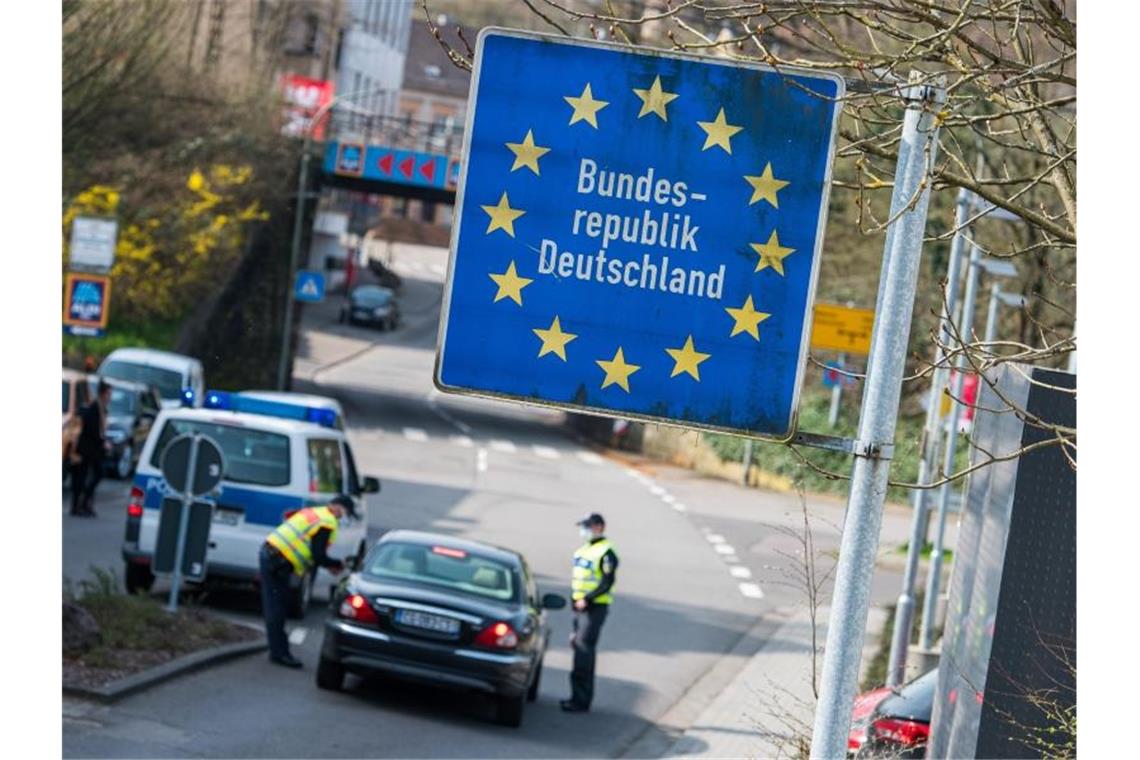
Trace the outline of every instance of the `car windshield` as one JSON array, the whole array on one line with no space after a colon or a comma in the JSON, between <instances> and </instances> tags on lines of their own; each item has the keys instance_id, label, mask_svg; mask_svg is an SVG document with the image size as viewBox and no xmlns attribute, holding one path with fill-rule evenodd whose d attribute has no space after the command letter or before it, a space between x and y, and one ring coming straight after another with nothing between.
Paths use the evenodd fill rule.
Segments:
<instances>
[{"instance_id":1,"label":"car windshield","mask_svg":"<svg viewBox=\"0 0 1140 760\"><path fill-rule=\"evenodd\" d=\"M502 601L514 601L517 597L517 586L513 567L490 558L447 547L394 542L379 544L365 561L364 574L378 580L408 582L444 588L464 594Z\"/></svg>"},{"instance_id":2,"label":"car windshield","mask_svg":"<svg viewBox=\"0 0 1140 760\"><path fill-rule=\"evenodd\" d=\"M134 393L117 388L113 388L108 406L108 414L114 416L124 416L133 414L135 410L135 406L136 398Z\"/></svg>"},{"instance_id":3,"label":"car windshield","mask_svg":"<svg viewBox=\"0 0 1140 760\"><path fill-rule=\"evenodd\" d=\"M69 384L65 379L62 383L62 414L68 414L70 407L70 401Z\"/></svg>"},{"instance_id":4,"label":"car windshield","mask_svg":"<svg viewBox=\"0 0 1140 760\"><path fill-rule=\"evenodd\" d=\"M359 288L353 292L353 300L364 306L375 307L387 305L390 301L392 295L390 291L384 289L372 287Z\"/></svg>"},{"instance_id":5,"label":"car windshield","mask_svg":"<svg viewBox=\"0 0 1140 760\"><path fill-rule=\"evenodd\" d=\"M121 361L111 361L106 363L101 367L100 374L113 378L156 385L160 395L165 399L180 399L183 385L181 372Z\"/></svg>"},{"instance_id":6,"label":"car windshield","mask_svg":"<svg viewBox=\"0 0 1140 760\"><path fill-rule=\"evenodd\" d=\"M270 486L282 486L290 483L290 467L289 438L284 435L237 426L196 420L169 419L156 443L150 462L155 468L161 467L161 455L167 445L180 434L197 433L207 436L220 446L225 458L225 480L230 482Z\"/></svg>"}]
</instances>

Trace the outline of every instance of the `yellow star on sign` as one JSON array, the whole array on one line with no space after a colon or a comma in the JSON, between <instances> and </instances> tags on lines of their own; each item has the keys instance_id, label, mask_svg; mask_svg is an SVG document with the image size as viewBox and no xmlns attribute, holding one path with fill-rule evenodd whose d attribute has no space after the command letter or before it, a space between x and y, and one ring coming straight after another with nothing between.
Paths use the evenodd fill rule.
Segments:
<instances>
[{"instance_id":1,"label":"yellow star on sign","mask_svg":"<svg viewBox=\"0 0 1140 760\"><path fill-rule=\"evenodd\" d=\"M534 280L522 277L517 274L515 263L512 259L505 273L499 274L490 273L489 277L496 283L498 289L493 302L497 302L505 298L509 298L522 307L521 290Z\"/></svg>"},{"instance_id":2,"label":"yellow star on sign","mask_svg":"<svg viewBox=\"0 0 1140 760\"><path fill-rule=\"evenodd\" d=\"M771 266L780 276L784 276L783 259L795 251L795 249L781 246L778 239L777 233L774 229L766 244L750 243L751 247L760 255L754 271L758 272L767 267Z\"/></svg>"},{"instance_id":3,"label":"yellow star on sign","mask_svg":"<svg viewBox=\"0 0 1140 760\"><path fill-rule=\"evenodd\" d=\"M507 193L504 191L497 206L484 205L480 206L490 217L486 235L497 229L501 229L511 236L515 237L513 222L527 212L517 209L510 208Z\"/></svg>"},{"instance_id":4,"label":"yellow star on sign","mask_svg":"<svg viewBox=\"0 0 1140 760\"><path fill-rule=\"evenodd\" d=\"M538 159L551 150L548 148L539 146L534 143L532 131L529 129L522 143L508 143L504 144L515 154L515 159L511 168L512 172L525 166L533 171L536 175L540 175Z\"/></svg>"},{"instance_id":5,"label":"yellow star on sign","mask_svg":"<svg viewBox=\"0 0 1140 760\"><path fill-rule=\"evenodd\" d=\"M715 145L723 148L728 154L732 153L730 140L732 136L741 131L743 127L727 124L723 106L713 122L707 122L697 121L698 125L706 132L707 136L701 151L706 150Z\"/></svg>"},{"instance_id":6,"label":"yellow star on sign","mask_svg":"<svg viewBox=\"0 0 1140 760\"><path fill-rule=\"evenodd\" d=\"M612 360L596 360L596 363L605 371L605 377L601 387L603 389L615 383L628 393L630 390L628 380L630 376L642 367L626 363L621 346L619 347Z\"/></svg>"},{"instance_id":7,"label":"yellow star on sign","mask_svg":"<svg viewBox=\"0 0 1140 760\"><path fill-rule=\"evenodd\" d=\"M683 372L687 373L696 380L700 381L698 366L712 355L706 353L702 353L695 350L692 337L690 334L683 347L679 349L664 349L676 363L670 377L674 377Z\"/></svg>"},{"instance_id":8,"label":"yellow star on sign","mask_svg":"<svg viewBox=\"0 0 1140 760\"><path fill-rule=\"evenodd\" d=\"M650 113L658 115L663 121L667 121L666 105L679 96L678 94L666 92L662 89L660 76L657 76L649 89L633 89L634 93L641 99L642 103L638 119Z\"/></svg>"},{"instance_id":9,"label":"yellow star on sign","mask_svg":"<svg viewBox=\"0 0 1140 760\"><path fill-rule=\"evenodd\" d=\"M758 324L772 315L755 310L752 298L750 294L741 308L725 308L726 312L735 320L735 322L730 338L740 333L745 332L759 341Z\"/></svg>"},{"instance_id":10,"label":"yellow star on sign","mask_svg":"<svg viewBox=\"0 0 1140 760\"><path fill-rule=\"evenodd\" d=\"M553 353L560 357L563 361L567 360L565 346L577 337L577 335L563 332L560 323L559 317L555 316L549 329L533 329L534 333L542 340L542 345L538 355L539 358L549 353Z\"/></svg>"},{"instance_id":11,"label":"yellow star on sign","mask_svg":"<svg viewBox=\"0 0 1140 760\"><path fill-rule=\"evenodd\" d=\"M579 121L586 121L597 130L598 126L596 113L608 105L608 101L595 100L592 95L591 86L588 82L579 97L564 96L564 100L568 102L574 109L568 125L572 125Z\"/></svg>"},{"instance_id":12,"label":"yellow star on sign","mask_svg":"<svg viewBox=\"0 0 1140 760\"><path fill-rule=\"evenodd\" d=\"M749 202L749 206L761 200L767 200L773 207L778 208L777 192L781 189L790 184L790 182L774 178L770 161L760 176L744 176L744 179L753 187L753 194Z\"/></svg>"}]
</instances>

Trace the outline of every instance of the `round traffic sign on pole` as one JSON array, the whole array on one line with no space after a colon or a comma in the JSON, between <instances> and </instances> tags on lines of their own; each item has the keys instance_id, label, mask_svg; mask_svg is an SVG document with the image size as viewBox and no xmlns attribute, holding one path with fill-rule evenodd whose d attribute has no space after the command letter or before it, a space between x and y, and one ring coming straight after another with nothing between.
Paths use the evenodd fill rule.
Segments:
<instances>
[{"instance_id":1,"label":"round traffic sign on pole","mask_svg":"<svg viewBox=\"0 0 1140 760\"><path fill-rule=\"evenodd\" d=\"M167 445L161 456L161 471L174 492L199 496L210 493L216 488L224 475L225 468L224 457L218 445L210 438L197 434L185 434L176 438ZM192 459L194 470L191 477L190 467ZM196 456L192 456L195 446L197 449Z\"/></svg>"}]
</instances>

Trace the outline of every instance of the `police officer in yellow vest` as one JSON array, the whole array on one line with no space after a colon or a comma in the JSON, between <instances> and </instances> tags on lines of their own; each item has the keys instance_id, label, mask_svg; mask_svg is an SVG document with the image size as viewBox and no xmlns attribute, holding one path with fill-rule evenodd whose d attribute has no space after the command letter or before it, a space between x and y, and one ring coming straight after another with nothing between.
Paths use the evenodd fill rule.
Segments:
<instances>
[{"instance_id":1,"label":"police officer in yellow vest","mask_svg":"<svg viewBox=\"0 0 1140 760\"><path fill-rule=\"evenodd\" d=\"M326 549L335 542L339 521L346 513L355 517L355 506L351 498L343 494L335 497L325 507L306 507L292 514L269 535L261 548L259 560L263 613L265 620L271 662L291 668L302 668L302 663L291 655L285 631L285 619L290 593L290 576L298 575L307 583L307 575L317 566L324 566L335 574L343 571L343 563L328 556Z\"/></svg>"},{"instance_id":2,"label":"police officer in yellow vest","mask_svg":"<svg viewBox=\"0 0 1140 760\"><path fill-rule=\"evenodd\" d=\"M560 702L562 710L569 712L583 712L588 711L593 698L596 649L601 629L613 599L612 594L618 560L613 543L605 535L605 521L600 514L592 513L577 523L586 542L574 552L571 586L574 609L573 633L570 640L573 650L573 666L571 674L571 698Z\"/></svg>"}]
</instances>

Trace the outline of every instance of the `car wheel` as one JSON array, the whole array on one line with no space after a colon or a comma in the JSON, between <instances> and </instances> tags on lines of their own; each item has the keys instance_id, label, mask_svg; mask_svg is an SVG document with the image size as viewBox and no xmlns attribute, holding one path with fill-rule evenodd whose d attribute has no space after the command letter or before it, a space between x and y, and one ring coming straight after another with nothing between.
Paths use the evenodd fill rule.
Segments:
<instances>
[{"instance_id":1,"label":"car wheel","mask_svg":"<svg viewBox=\"0 0 1140 760\"><path fill-rule=\"evenodd\" d=\"M340 691L343 687L345 675L345 670L341 664L322 656L319 660L316 675L316 682L319 688L334 691Z\"/></svg>"},{"instance_id":2,"label":"car wheel","mask_svg":"<svg viewBox=\"0 0 1140 760\"><path fill-rule=\"evenodd\" d=\"M498 697L496 716L496 722L502 725L512 727L516 727L520 726L524 707L526 699L526 693L524 692L515 697L506 697L502 696Z\"/></svg>"},{"instance_id":3,"label":"car wheel","mask_svg":"<svg viewBox=\"0 0 1140 760\"><path fill-rule=\"evenodd\" d=\"M148 566L139 564L127 563L125 570L125 584L128 594L147 593L153 585L155 577Z\"/></svg>"},{"instance_id":4,"label":"car wheel","mask_svg":"<svg viewBox=\"0 0 1140 760\"><path fill-rule=\"evenodd\" d=\"M543 662L540 658L535 672L533 680L527 692L526 697L527 701L532 702L536 701L539 693Z\"/></svg>"},{"instance_id":5,"label":"car wheel","mask_svg":"<svg viewBox=\"0 0 1140 760\"><path fill-rule=\"evenodd\" d=\"M134 468L133 455L133 446L127 443L124 447L115 465L115 474L118 479L123 480L127 479L131 474Z\"/></svg>"},{"instance_id":6,"label":"car wheel","mask_svg":"<svg viewBox=\"0 0 1140 760\"><path fill-rule=\"evenodd\" d=\"M290 594L288 610L288 616L292 619L303 619L309 607L311 599L315 573L308 573L297 588L290 590Z\"/></svg>"}]
</instances>

